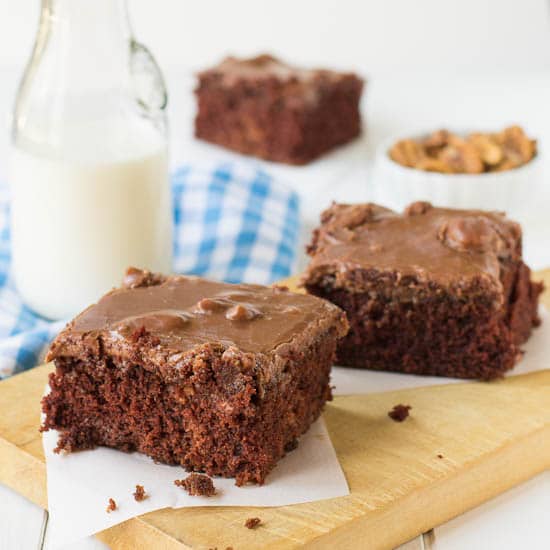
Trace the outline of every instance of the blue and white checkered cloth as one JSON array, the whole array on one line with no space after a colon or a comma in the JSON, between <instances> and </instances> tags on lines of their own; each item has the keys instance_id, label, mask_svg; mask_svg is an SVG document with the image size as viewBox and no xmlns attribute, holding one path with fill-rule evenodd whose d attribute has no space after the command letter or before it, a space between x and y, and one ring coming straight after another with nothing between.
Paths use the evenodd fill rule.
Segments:
<instances>
[{"instance_id":1,"label":"blue and white checkered cloth","mask_svg":"<svg viewBox=\"0 0 550 550\"><path fill-rule=\"evenodd\" d=\"M174 243L174 272L195 274L229 282L253 282L267 284L289 275L292 269L299 235L299 208L297 195L256 167L231 163L216 166L211 169L184 166L175 172L172 182L173 189L175 234ZM50 322L36 315L23 304L15 289L10 271L9 195L7 187L3 186L0 190L0 379L36 366L41 360L45 347L63 327L65 322Z\"/></svg>"}]
</instances>

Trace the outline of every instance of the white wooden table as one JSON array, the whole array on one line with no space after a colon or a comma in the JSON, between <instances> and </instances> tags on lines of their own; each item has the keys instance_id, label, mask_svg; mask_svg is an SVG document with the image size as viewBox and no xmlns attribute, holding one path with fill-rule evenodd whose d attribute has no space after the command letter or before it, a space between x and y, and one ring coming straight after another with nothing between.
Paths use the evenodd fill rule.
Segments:
<instances>
[{"instance_id":1,"label":"white wooden table","mask_svg":"<svg viewBox=\"0 0 550 550\"><path fill-rule=\"evenodd\" d=\"M360 142L307 168L293 168L271 165L266 169L284 179L308 200L304 202L304 240L321 209L333 200L355 201L368 199L372 173L372 155L378 143L388 135L403 134L445 125L460 128L497 128L509 123L517 122L527 126L530 132L539 138L543 160L547 157L550 144L550 75L536 74L461 78L451 75L432 77L400 74L396 76L378 78L366 89L366 135ZM503 550L525 548L532 550L547 550L550 531L550 476L547 472L483 505L435 529L433 533L404 545L407 550L434 548L438 550ZM0 484L0 550L23 550L47 547L47 513ZM176 73L167 75L171 95L172 156L175 165L184 160L208 160L214 154L212 149L196 143L191 139L191 125L192 107L189 78ZM550 224L544 222L526 228L525 246L527 260L535 269L550 266L550 247L546 244L550 234ZM3 71L0 67L0 115L9 111L17 74L12 71ZM0 132L0 181L5 180L7 139L5 132ZM81 550L106 548L101 543L91 538L71 548ZM532 198L550 205L548 196ZM303 256L298 265L303 265Z\"/></svg>"}]
</instances>

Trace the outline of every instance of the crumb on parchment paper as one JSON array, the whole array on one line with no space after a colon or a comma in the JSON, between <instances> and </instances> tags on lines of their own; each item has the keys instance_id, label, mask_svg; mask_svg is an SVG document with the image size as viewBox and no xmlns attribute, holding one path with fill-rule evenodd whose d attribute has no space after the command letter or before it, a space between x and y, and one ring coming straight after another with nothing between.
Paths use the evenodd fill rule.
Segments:
<instances>
[{"instance_id":1,"label":"crumb on parchment paper","mask_svg":"<svg viewBox=\"0 0 550 550\"><path fill-rule=\"evenodd\" d=\"M174 483L177 486L182 488L187 491L190 496L212 496L216 494L216 490L212 480L209 476L203 474L191 473L187 478L180 480L175 480Z\"/></svg>"},{"instance_id":2,"label":"crumb on parchment paper","mask_svg":"<svg viewBox=\"0 0 550 550\"><path fill-rule=\"evenodd\" d=\"M136 485L135 487L136 489L134 493L133 492L134 499L138 502L145 500L148 496L145 491L143 486L141 485Z\"/></svg>"}]
</instances>

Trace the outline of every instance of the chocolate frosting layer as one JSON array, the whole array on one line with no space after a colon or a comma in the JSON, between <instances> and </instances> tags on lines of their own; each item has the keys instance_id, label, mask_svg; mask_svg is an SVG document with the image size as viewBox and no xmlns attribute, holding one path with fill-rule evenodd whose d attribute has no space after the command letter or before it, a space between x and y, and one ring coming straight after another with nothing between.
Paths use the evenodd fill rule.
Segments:
<instances>
[{"instance_id":1,"label":"chocolate frosting layer","mask_svg":"<svg viewBox=\"0 0 550 550\"><path fill-rule=\"evenodd\" d=\"M474 210L459 210L434 207L425 201L410 204L402 214L371 203L354 205L334 204L322 214L322 224L316 231L308 251L313 258L304 277L305 284L314 284L326 275L344 273L356 269L372 270L397 273L400 277L410 276L422 281L433 281L441 285L459 284L474 277L489 278L495 285L499 283L502 260L521 258L521 229L518 224L507 219L503 213Z\"/></svg>"},{"instance_id":2,"label":"chocolate frosting layer","mask_svg":"<svg viewBox=\"0 0 550 550\"><path fill-rule=\"evenodd\" d=\"M164 278L135 270L129 270L125 281L126 287L111 291L77 317L66 330L73 335L106 334L111 340L119 337L127 340L135 339L144 333L158 338L159 344L175 351L186 351L197 345L208 343L217 343L227 346L234 346L245 352L268 352L289 341L324 317L342 315L337 307L319 298L292 293L287 290L256 285L233 285L192 277L177 276ZM58 348L56 354L63 353Z\"/></svg>"},{"instance_id":3,"label":"chocolate frosting layer","mask_svg":"<svg viewBox=\"0 0 550 550\"><path fill-rule=\"evenodd\" d=\"M251 58L243 58L227 57L217 65L201 74L217 74L223 77L223 83L230 85L241 79L251 79L256 80L266 78L276 78L282 81L295 80L303 83L313 81L320 78L333 81L349 76L347 73L340 73L333 71L318 69L304 69L292 66L268 54L264 54Z\"/></svg>"}]
</instances>

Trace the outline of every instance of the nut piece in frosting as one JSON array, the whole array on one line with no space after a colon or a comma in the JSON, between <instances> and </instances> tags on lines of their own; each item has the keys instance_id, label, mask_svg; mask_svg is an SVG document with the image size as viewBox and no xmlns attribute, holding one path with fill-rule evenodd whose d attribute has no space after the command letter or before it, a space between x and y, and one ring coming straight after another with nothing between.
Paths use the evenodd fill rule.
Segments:
<instances>
[{"instance_id":1,"label":"nut piece in frosting","mask_svg":"<svg viewBox=\"0 0 550 550\"><path fill-rule=\"evenodd\" d=\"M205 314L217 312L224 310L228 306L220 301L208 298L203 298L198 302L197 307L200 313L207 313Z\"/></svg>"},{"instance_id":2,"label":"nut piece in frosting","mask_svg":"<svg viewBox=\"0 0 550 550\"><path fill-rule=\"evenodd\" d=\"M433 208L432 203L425 201L418 201L410 204L406 207L404 211L404 215L409 217L419 215L425 214L429 210Z\"/></svg>"},{"instance_id":3,"label":"nut piece in frosting","mask_svg":"<svg viewBox=\"0 0 550 550\"><path fill-rule=\"evenodd\" d=\"M188 324L191 318L188 312L167 310L153 313L129 317L120 322L118 329L124 331L130 331L143 329L149 332L177 332L185 328Z\"/></svg>"},{"instance_id":4,"label":"nut piece in frosting","mask_svg":"<svg viewBox=\"0 0 550 550\"><path fill-rule=\"evenodd\" d=\"M249 306L245 306L240 304L238 304L228 309L225 315L226 319L233 321L246 321L251 320L261 315L260 311L256 310L256 309Z\"/></svg>"},{"instance_id":5,"label":"nut piece in frosting","mask_svg":"<svg viewBox=\"0 0 550 550\"><path fill-rule=\"evenodd\" d=\"M342 228L352 230L369 222L376 222L388 217L392 217L396 214L391 210L382 206L373 203L359 204L339 204L333 203L328 209L322 212L321 217L321 223L327 225L331 222L337 222L338 228Z\"/></svg>"},{"instance_id":6,"label":"nut piece in frosting","mask_svg":"<svg viewBox=\"0 0 550 550\"><path fill-rule=\"evenodd\" d=\"M142 270L135 267L128 267L125 274L122 285L123 287L132 289L135 288L153 286L160 284L165 280L165 276L155 273L153 273L147 270Z\"/></svg>"},{"instance_id":7,"label":"nut piece in frosting","mask_svg":"<svg viewBox=\"0 0 550 550\"><path fill-rule=\"evenodd\" d=\"M464 251L487 252L493 250L497 252L503 249L505 245L503 240L487 218L479 216L470 216L466 217L453 218L443 224L439 232L439 239L447 246L458 251Z\"/></svg>"}]
</instances>

